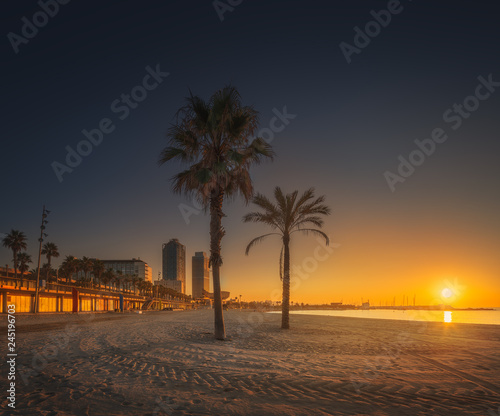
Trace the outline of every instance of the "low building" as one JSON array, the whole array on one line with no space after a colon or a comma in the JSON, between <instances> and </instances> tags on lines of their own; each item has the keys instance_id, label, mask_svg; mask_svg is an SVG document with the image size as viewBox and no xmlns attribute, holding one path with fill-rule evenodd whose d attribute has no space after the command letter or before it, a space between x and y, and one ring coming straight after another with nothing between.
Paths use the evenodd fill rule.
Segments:
<instances>
[{"instance_id":1,"label":"low building","mask_svg":"<svg viewBox=\"0 0 500 416\"><path fill-rule=\"evenodd\" d=\"M214 299L214 294L209 292L205 290L203 290L203 297L206 298L210 299ZM221 291L221 296L222 300L227 300L230 296L230 292L228 291Z\"/></svg>"},{"instance_id":2,"label":"low building","mask_svg":"<svg viewBox=\"0 0 500 416\"><path fill-rule=\"evenodd\" d=\"M158 280L154 282L155 285L159 285L177 291L175 292L184 293L184 286L182 281L178 280L171 280L161 279L163 280Z\"/></svg>"},{"instance_id":3,"label":"low building","mask_svg":"<svg viewBox=\"0 0 500 416\"><path fill-rule=\"evenodd\" d=\"M111 268L113 271L122 273L122 275L137 276L142 280L147 281L152 283L152 268L148 264L143 261L139 259L134 258L130 260L102 260L105 266L106 270Z\"/></svg>"}]
</instances>

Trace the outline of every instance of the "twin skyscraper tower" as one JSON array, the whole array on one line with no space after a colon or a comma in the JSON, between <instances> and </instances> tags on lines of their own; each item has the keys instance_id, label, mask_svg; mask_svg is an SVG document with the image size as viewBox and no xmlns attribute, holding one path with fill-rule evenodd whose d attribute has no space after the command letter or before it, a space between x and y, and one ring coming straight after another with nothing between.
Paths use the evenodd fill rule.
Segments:
<instances>
[{"instance_id":1,"label":"twin skyscraper tower","mask_svg":"<svg viewBox=\"0 0 500 416\"><path fill-rule=\"evenodd\" d=\"M178 239L171 239L169 242L162 245L162 278L160 284L184 294L186 294L186 247L179 242ZM209 292L209 259L205 252L196 252L192 259L192 298L195 299L204 297L204 291Z\"/></svg>"}]
</instances>

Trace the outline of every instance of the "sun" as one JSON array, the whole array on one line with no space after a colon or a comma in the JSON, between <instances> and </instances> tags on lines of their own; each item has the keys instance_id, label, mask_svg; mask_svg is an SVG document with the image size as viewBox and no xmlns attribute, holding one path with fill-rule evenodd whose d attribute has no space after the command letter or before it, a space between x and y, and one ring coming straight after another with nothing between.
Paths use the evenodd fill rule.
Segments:
<instances>
[{"instance_id":1,"label":"sun","mask_svg":"<svg viewBox=\"0 0 500 416\"><path fill-rule=\"evenodd\" d=\"M449 288L444 288L441 293L441 295L445 298L449 298L453 296L453 291Z\"/></svg>"}]
</instances>

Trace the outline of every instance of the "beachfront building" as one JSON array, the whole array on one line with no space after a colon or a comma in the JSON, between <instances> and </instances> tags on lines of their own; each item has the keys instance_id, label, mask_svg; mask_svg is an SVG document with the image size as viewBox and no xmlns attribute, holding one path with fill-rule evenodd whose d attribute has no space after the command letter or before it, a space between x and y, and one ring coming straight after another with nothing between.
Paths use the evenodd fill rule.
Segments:
<instances>
[{"instance_id":1,"label":"beachfront building","mask_svg":"<svg viewBox=\"0 0 500 416\"><path fill-rule=\"evenodd\" d=\"M115 272L121 272L123 276L137 276L142 280L147 281L152 283L152 268L146 263L139 259L133 258L130 260L102 260L105 266L106 270L111 268Z\"/></svg>"},{"instance_id":2,"label":"beachfront building","mask_svg":"<svg viewBox=\"0 0 500 416\"><path fill-rule=\"evenodd\" d=\"M160 279L162 280L155 281L154 284L157 285L163 286L170 289L177 291L175 292L184 293L182 292L183 288L183 285L181 281L177 280Z\"/></svg>"},{"instance_id":3,"label":"beachfront building","mask_svg":"<svg viewBox=\"0 0 500 416\"><path fill-rule=\"evenodd\" d=\"M221 297L223 301L225 301L230 298L230 292L228 291L221 291ZM207 291L203 291L203 297L206 298L210 299L214 299L214 294Z\"/></svg>"},{"instance_id":4,"label":"beachfront building","mask_svg":"<svg viewBox=\"0 0 500 416\"><path fill-rule=\"evenodd\" d=\"M193 299L203 298L203 291L209 292L209 259L205 252L195 252L195 254L192 258L192 295Z\"/></svg>"},{"instance_id":5,"label":"beachfront building","mask_svg":"<svg viewBox=\"0 0 500 416\"><path fill-rule=\"evenodd\" d=\"M173 289L181 293L185 294L186 290L186 284L185 275L186 265L185 246L180 243L177 239L172 239L167 243L163 244L162 249L162 266L163 272L162 277L162 281L171 281L163 284L168 287L167 284ZM180 287L182 290L177 290L172 286ZM176 281L181 283L172 283L172 281Z\"/></svg>"}]
</instances>

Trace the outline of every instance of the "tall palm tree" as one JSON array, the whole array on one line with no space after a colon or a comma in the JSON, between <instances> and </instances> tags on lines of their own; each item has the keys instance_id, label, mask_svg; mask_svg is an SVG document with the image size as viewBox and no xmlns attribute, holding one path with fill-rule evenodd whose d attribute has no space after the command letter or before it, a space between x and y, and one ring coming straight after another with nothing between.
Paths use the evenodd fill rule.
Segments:
<instances>
[{"instance_id":1,"label":"tall palm tree","mask_svg":"<svg viewBox=\"0 0 500 416\"><path fill-rule=\"evenodd\" d=\"M51 262L52 258L56 258L60 255L56 244L50 242L46 242L48 243L45 243L42 249L41 254L46 256L47 260L47 271L46 275L47 283L49 280L49 276L51 268Z\"/></svg>"},{"instance_id":2,"label":"tall palm tree","mask_svg":"<svg viewBox=\"0 0 500 416\"><path fill-rule=\"evenodd\" d=\"M3 246L11 250L12 250L15 275L15 278L17 278L18 262L18 253L22 250L27 250L27 243L26 245L27 238L24 233L18 230L12 229L10 233L5 236L2 241Z\"/></svg>"},{"instance_id":3,"label":"tall palm tree","mask_svg":"<svg viewBox=\"0 0 500 416\"><path fill-rule=\"evenodd\" d=\"M60 268L62 272L62 274L66 279L66 283L70 283L73 275L74 274L78 271L79 264L79 260L75 257L71 255L67 255L69 256L66 256Z\"/></svg>"},{"instance_id":4,"label":"tall palm tree","mask_svg":"<svg viewBox=\"0 0 500 416\"><path fill-rule=\"evenodd\" d=\"M279 235L282 241L282 249L280 257L280 276L283 282L282 305L282 329L289 329L290 289L290 243L291 235L296 232L317 234L325 239L326 245L330 244L329 239L325 233L319 230L323 225L323 220L321 216L329 215L331 211L329 207L324 204L325 196L314 197L314 188L308 189L298 198L298 191L284 195L280 188L276 187L274 191L275 203L262 194L257 194L251 201L263 211L249 213L243 217L243 222L258 222L270 226L273 232L263 235L252 240L246 248L246 256L255 244L272 235ZM319 228L310 228L314 226Z\"/></svg>"},{"instance_id":5,"label":"tall palm tree","mask_svg":"<svg viewBox=\"0 0 500 416\"><path fill-rule=\"evenodd\" d=\"M221 222L224 215L222 210L224 198L241 194L248 202L254 192L249 172L251 165L258 164L266 157L272 159L273 155L272 148L261 138L252 138L258 124L258 115L254 107L242 105L240 95L234 87L228 86L215 92L208 101L191 94L186 99L186 104L177 113L177 122L168 130L169 145L161 153L159 163L163 164L175 159L186 165L187 169L172 177L174 192L195 196L210 213L210 264L212 268L214 293L214 311L215 339L225 339L220 280L220 268L222 264L221 249L221 241L225 233Z\"/></svg>"},{"instance_id":6,"label":"tall palm tree","mask_svg":"<svg viewBox=\"0 0 500 416\"><path fill-rule=\"evenodd\" d=\"M79 265L78 269L84 273L84 279L83 279L86 284L88 284L88 274L91 272L93 264L92 259L89 258L84 256L79 261Z\"/></svg>"},{"instance_id":7,"label":"tall palm tree","mask_svg":"<svg viewBox=\"0 0 500 416\"><path fill-rule=\"evenodd\" d=\"M23 285L23 279L24 273L28 271L29 269L29 263L33 263L30 255L25 252L22 252L18 254L19 268L19 270L21 274L20 280L21 288Z\"/></svg>"},{"instance_id":8,"label":"tall palm tree","mask_svg":"<svg viewBox=\"0 0 500 416\"><path fill-rule=\"evenodd\" d=\"M92 271L95 278L99 284L99 287L101 284L101 278L106 268L104 263L100 260L99 259L96 259L92 260Z\"/></svg>"}]
</instances>

